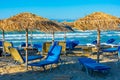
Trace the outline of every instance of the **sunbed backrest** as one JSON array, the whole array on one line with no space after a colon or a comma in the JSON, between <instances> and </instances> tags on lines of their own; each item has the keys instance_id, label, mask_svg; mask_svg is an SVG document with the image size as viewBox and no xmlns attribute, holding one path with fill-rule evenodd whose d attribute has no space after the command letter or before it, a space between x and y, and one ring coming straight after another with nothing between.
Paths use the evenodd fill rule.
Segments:
<instances>
[{"instance_id":1,"label":"sunbed backrest","mask_svg":"<svg viewBox=\"0 0 120 80\"><path fill-rule=\"evenodd\" d=\"M4 42L4 50L5 52L10 54L9 47L13 47L13 44L10 42Z\"/></svg>"},{"instance_id":2,"label":"sunbed backrest","mask_svg":"<svg viewBox=\"0 0 120 80\"><path fill-rule=\"evenodd\" d=\"M22 56L16 48L12 48L11 46L10 50L11 54L15 61L22 63L24 63L23 57Z\"/></svg>"},{"instance_id":3,"label":"sunbed backrest","mask_svg":"<svg viewBox=\"0 0 120 80\"><path fill-rule=\"evenodd\" d=\"M48 55L46 60L51 61L58 61L59 59L62 48L61 46L55 46L53 50L51 51L50 55Z\"/></svg>"}]
</instances>

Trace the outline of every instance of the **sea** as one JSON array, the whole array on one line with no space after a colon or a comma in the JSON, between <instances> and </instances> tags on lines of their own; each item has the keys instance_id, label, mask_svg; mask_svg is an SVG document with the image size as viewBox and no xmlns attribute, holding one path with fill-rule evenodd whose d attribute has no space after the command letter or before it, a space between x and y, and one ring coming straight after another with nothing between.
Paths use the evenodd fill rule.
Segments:
<instances>
[{"instance_id":1,"label":"sea","mask_svg":"<svg viewBox=\"0 0 120 80\"><path fill-rule=\"evenodd\" d=\"M97 31L95 30L90 30L82 31L75 29L74 28L74 32L66 32L68 33L60 32L55 32L54 36L54 40L57 41L63 41L72 40L70 41L74 40L79 41L79 44L82 45L89 43L90 43L95 40L97 39ZM53 34L52 33L48 33L37 31L32 31L34 32L29 32L28 38L29 42L29 44L34 44L48 42L52 41L53 37ZM16 45L16 47L21 45L21 43L26 41L26 36L25 31L21 31L23 32L5 32L5 41L12 42L15 47ZM115 40L114 44L115 43L120 43L120 31L101 31L100 38L100 42L105 42L109 39L114 38ZM2 32L0 32L0 40L2 40ZM72 22L72 20L70 20L68 21ZM60 20L59 22L61 22ZM65 37L66 35L66 39Z\"/></svg>"}]
</instances>

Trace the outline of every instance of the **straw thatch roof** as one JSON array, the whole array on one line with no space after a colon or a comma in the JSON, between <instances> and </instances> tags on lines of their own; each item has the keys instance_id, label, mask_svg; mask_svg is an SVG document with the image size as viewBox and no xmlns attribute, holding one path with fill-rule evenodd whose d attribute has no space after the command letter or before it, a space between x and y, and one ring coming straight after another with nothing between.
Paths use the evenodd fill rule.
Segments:
<instances>
[{"instance_id":1,"label":"straw thatch roof","mask_svg":"<svg viewBox=\"0 0 120 80\"><path fill-rule=\"evenodd\" d=\"M53 31L62 31L69 30L65 28L64 25L61 24L56 22L51 21L46 18L41 17L31 13L22 13L17 15L16 15L4 20L1 20L0 25L1 27L0 28L6 31L21 31L27 29L33 30L36 29L34 30L39 29L41 31L47 32L50 31L48 32Z\"/></svg>"},{"instance_id":2,"label":"straw thatch roof","mask_svg":"<svg viewBox=\"0 0 120 80\"><path fill-rule=\"evenodd\" d=\"M98 27L102 30L114 30L118 29L118 24L120 24L120 21L117 17L109 15L110 14L106 14L102 12L97 12L93 13L84 17L84 18L79 19L74 22L74 26L77 28L81 29L82 30L93 30L98 28Z\"/></svg>"},{"instance_id":3,"label":"straw thatch roof","mask_svg":"<svg viewBox=\"0 0 120 80\"><path fill-rule=\"evenodd\" d=\"M35 14L30 13L26 12L24 12L19 14L18 14L7 19L6 20L16 21L16 22L20 21L21 23L21 20L31 21L32 19L32 21L41 20L49 20L46 18L44 18L40 16L38 16Z\"/></svg>"},{"instance_id":4,"label":"straw thatch roof","mask_svg":"<svg viewBox=\"0 0 120 80\"><path fill-rule=\"evenodd\" d=\"M69 26L73 28L75 27L74 24L74 22L61 22L64 24Z\"/></svg>"},{"instance_id":5,"label":"straw thatch roof","mask_svg":"<svg viewBox=\"0 0 120 80\"><path fill-rule=\"evenodd\" d=\"M40 29L38 30L45 32L43 31L48 32L52 32L61 31L59 32L63 31L61 32L68 31L73 31L71 29L67 28L67 26L63 24L56 22L52 21L48 20L50 21L37 21L36 24L37 29Z\"/></svg>"}]
</instances>

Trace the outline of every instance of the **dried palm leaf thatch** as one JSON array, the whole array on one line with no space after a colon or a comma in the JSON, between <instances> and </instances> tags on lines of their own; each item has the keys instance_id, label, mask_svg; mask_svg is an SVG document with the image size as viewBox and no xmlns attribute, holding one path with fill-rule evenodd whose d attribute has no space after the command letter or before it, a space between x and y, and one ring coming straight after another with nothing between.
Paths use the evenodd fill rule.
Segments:
<instances>
[{"instance_id":1,"label":"dried palm leaf thatch","mask_svg":"<svg viewBox=\"0 0 120 80\"><path fill-rule=\"evenodd\" d=\"M118 29L118 25L120 24L119 18L118 18L114 16L109 15L101 12L96 12L94 13L89 15L84 17L84 18L79 19L74 22L75 27L82 30L96 30L97 28L97 35L98 33L97 38L97 46L96 44L97 48L97 60L99 63L99 57L100 43L100 30L114 30Z\"/></svg>"},{"instance_id":2,"label":"dried palm leaf thatch","mask_svg":"<svg viewBox=\"0 0 120 80\"><path fill-rule=\"evenodd\" d=\"M75 27L74 24L74 22L61 22L64 24L69 26L73 28Z\"/></svg>"},{"instance_id":3,"label":"dried palm leaf thatch","mask_svg":"<svg viewBox=\"0 0 120 80\"><path fill-rule=\"evenodd\" d=\"M1 28L6 31L21 31L27 29L33 30L36 29L35 26L35 24L36 26L35 21L40 20L38 21L42 20L47 21L48 19L37 16L35 14L29 13L22 13L17 15L4 20L2 20Z\"/></svg>"},{"instance_id":4,"label":"dried palm leaf thatch","mask_svg":"<svg viewBox=\"0 0 120 80\"><path fill-rule=\"evenodd\" d=\"M100 12L96 12L91 14L87 16L86 16L83 18L79 19L74 22L74 26L80 29L85 30L93 30L97 29L98 26L101 30L114 30L118 29L118 24L120 24L120 21L117 17L113 16Z\"/></svg>"},{"instance_id":5,"label":"dried palm leaf thatch","mask_svg":"<svg viewBox=\"0 0 120 80\"><path fill-rule=\"evenodd\" d=\"M39 29L39 30L44 32L59 31L70 31L65 27L66 26L60 23L51 21L46 18L45 18L38 16L34 15L36 14L28 13L22 13L17 15L4 20L1 20L1 24L0 25L1 25L1 29L5 30L6 31L22 31L26 29L33 30Z\"/></svg>"},{"instance_id":6,"label":"dried palm leaf thatch","mask_svg":"<svg viewBox=\"0 0 120 80\"><path fill-rule=\"evenodd\" d=\"M29 21L33 20L31 21L42 20L49 20L46 18L44 18L40 16L38 16L35 14L30 13L27 12L21 13L11 17L6 20L11 20L16 22L20 22L18 21L22 22L20 21L23 20Z\"/></svg>"}]
</instances>

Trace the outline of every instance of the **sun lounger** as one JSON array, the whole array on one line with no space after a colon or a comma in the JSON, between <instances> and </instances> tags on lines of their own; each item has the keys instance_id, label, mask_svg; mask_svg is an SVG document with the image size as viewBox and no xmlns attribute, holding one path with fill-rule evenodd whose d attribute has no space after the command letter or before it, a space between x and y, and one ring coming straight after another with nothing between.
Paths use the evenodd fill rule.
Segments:
<instances>
[{"instance_id":1,"label":"sun lounger","mask_svg":"<svg viewBox=\"0 0 120 80\"><path fill-rule=\"evenodd\" d=\"M78 60L81 65L86 69L87 75L91 69L91 71L103 72L111 70L110 69L110 67L100 63L98 63L94 60L93 59L84 57L85 58L79 58Z\"/></svg>"},{"instance_id":2,"label":"sun lounger","mask_svg":"<svg viewBox=\"0 0 120 80\"><path fill-rule=\"evenodd\" d=\"M112 46L112 45L115 41L116 40L112 38L108 40L104 43L101 43L101 45L106 46L104 45L108 46Z\"/></svg>"},{"instance_id":3,"label":"sun lounger","mask_svg":"<svg viewBox=\"0 0 120 80\"><path fill-rule=\"evenodd\" d=\"M43 45L42 50L43 54L48 53L49 48L52 43L53 42L44 42Z\"/></svg>"},{"instance_id":4,"label":"sun lounger","mask_svg":"<svg viewBox=\"0 0 120 80\"><path fill-rule=\"evenodd\" d=\"M112 38L108 40L104 43L100 43L101 46L112 46L113 42L115 42L115 39ZM94 42L88 43L87 42L87 46L95 46L97 44L97 40L92 41Z\"/></svg>"},{"instance_id":5,"label":"sun lounger","mask_svg":"<svg viewBox=\"0 0 120 80\"><path fill-rule=\"evenodd\" d=\"M97 43L97 40L95 40L90 43L85 44L88 46L93 46L94 48Z\"/></svg>"},{"instance_id":6,"label":"sun lounger","mask_svg":"<svg viewBox=\"0 0 120 80\"><path fill-rule=\"evenodd\" d=\"M97 40L95 40L90 44L92 44L96 45L97 44Z\"/></svg>"},{"instance_id":7,"label":"sun lounger","mask_svg":"<svg viewBox=\"0 0 120 80\"><path fill-rule=\"evenodd\" d=\"M20 47L26 47L26 43L24 42L23 41L20 45ZM28 44L28 47L32 45L30 44Z\"/></svg>"},{"instance_id":8,"label":"sun lounger","mask_svg":"<svg viewBox=\"0 0 120 80\"><path fill-rule=\"evenodd\" d=\"M114 42L116 40L112 38L110 39L105 43L110 44Z\"/></svg>"},{"instance_id":9,"label":"sun lounger","mask_svg":"<svg viewBox=\"0 0 120 80\"><path fill-rule=\"evenodd\" d=\"M118 48L118 61L120 61L120 45Z\"/></svg>"},{"instance_id":10,"label":"sun lounger","mask_svg":"<svg viewBox=\"0 0 120 80\"><path fill-rule=\"evenodd\" d=\"M116 52L118 51L118 47L114 47L116 48L112 48L102 49L102 52L113 52L111 53Z\"/></svg>"},{"instance_id":11,"label":"sun lounger","mask_svg":"<svg viewBox=\"0 0 120 80\"><path fill-rule=\"evenodd\" d=\"M9 47L13 47L13 44L11 42L7 42L5 41L3 45L4 45L4 52L10 54ZM6 55L6 54L5 53L5 55Z\"/></svg>"},{"instance_id":12,"label":"sun lounger","mask_svg":"<svg viewBox=\"0 0 120 80\"><path fill-rule=\"evenodd\" d=\"M42 43L36 43L38 44L33 44L33 48L37 49L38 53L41 54L42 54Z\"/></svg>"},{"instance_id":13,"label":"sun lounger","mask_svg":"<svg viewBox=\"0 0 120 80\"><path fill-rule=\"evenodd\" d=\"M79 41L68 41L70 40L66 41L66 48L71 50L75 49L73 48L79 44Z\"/></svg>"},{"instance_id":14,"label":"sun lounger","mask_svg":"<svg viewBox=\"0 0 120 80\"><path fill-rule=\"evenodd\" d=\"M62 46L62 48L61 53L66 54L66 42L62 41L60 41L59 40L58 45Z\"/></svg>"},{"instance_id":15,"label":"sun lounger","mask_svg":"<svg viewBox=\"0 0 120 80\"><path fill-rule=\"evenodd\" d=\"M3 42L1 40L0 42L0 47L2 47L3 46Z\"/></svg>"},{"instance_id":16,"label":"sun lounger","mask_svg":"<svg viewBox=\"0 0 120 80\"><path fill-rule=\"evenodd\" d=\"M19 51L15 48L10 47L9 49L10 51L11 56L12 56L15 61L15 62L24 63L26 62L26 57L25 56L23 57ZM30 61L43 58L43 56L39 55L35 55L33 56L28 56L28 61Z\"/></svg>"},{"instance_id":17,"label":"sun lounger","mask_svg":"<svg viewBox=\"0 0 120 80\"><path fill-rule=\"evenodd\" d=\"M45 67L46 66L50 64L51 64L51 66L50 71L52 67L52 64L57 64L59 62L61 50L62 50L62 47L57 45L56 47L55 45L51 52L49 52L49 53L46 58L47 59L41 60L41 61L28 64L30 66L43 67L44 69L45 70L46 70ZM50 49L50 51L52 47L51 45Z\"/></svg>"}]
</instances>

